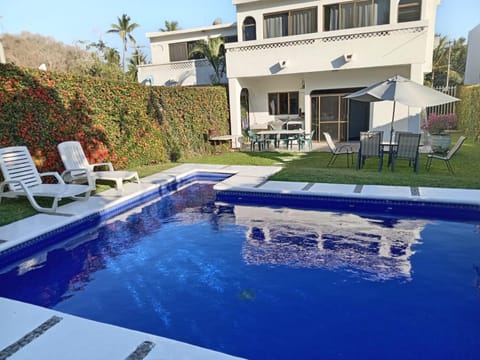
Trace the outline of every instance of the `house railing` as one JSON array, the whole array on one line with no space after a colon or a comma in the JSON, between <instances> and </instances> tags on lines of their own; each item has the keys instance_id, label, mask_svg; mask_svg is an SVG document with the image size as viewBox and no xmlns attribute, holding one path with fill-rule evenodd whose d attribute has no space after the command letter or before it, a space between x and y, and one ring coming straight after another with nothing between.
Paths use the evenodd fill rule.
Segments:
<instances>
[{"instance_id":1,"label":"house railing","mask_svg":"<svg viewBox=\"0 0 480 360\"><path fill-rule=\"evenodd\" d=\"M425 30L426 26L417 26L413 27L393 28L379 30L361 31L357 27L354 32L345 32L341 34L330 35L328 31L326 35L324 35L312 38L310 34L299 36L292 40L291 37L276 38L273 42L272 38L260 41L256 41L252 45L247 42L233 43L226 44L225 48L227 52L236 52L255 51L276 48L292 47L306 45L311 45L318 42L327 43L349 40L367 38L385 37L393 35L396 33L419 33Z\"/></svg>"},{"instance_id":2,"label":"house railing","mask_svg":"<svg viewBox=\"0 0 480 360\"><path fill-rule=\"evenodd\" d=\"M450 103L445 104L429 107L427 107L427 115L433 113L435 113L439 115L444 115L452 113L455 113L456 103L457 102L452 102ZM447 87L435 87L434 89L441 92L451 96L456 97L457 90L457 86L451 86Z\"/></svg>"}]
</instances>

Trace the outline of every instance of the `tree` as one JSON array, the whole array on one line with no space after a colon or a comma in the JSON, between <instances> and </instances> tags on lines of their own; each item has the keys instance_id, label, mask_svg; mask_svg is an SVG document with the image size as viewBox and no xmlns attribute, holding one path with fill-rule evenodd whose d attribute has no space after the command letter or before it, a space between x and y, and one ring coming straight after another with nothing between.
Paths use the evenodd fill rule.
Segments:
<instances>
[{"instance_id":1,"label":"tree","mask_svg":"<svg viewBox=\"0 0 480 360\"><path fill-rule=\"evenodd\" d=\"M198 54L204 56L208 61L212 67L214 71L214 73L211 78L213 84L220 84L223 77L224 77L226 68L225 55L224 44L224 40L220 37L215 37L213 38L208 38L208 41L203 40L198 42L191 51L190 55Z\"/></svg>"},{"instance_id":2,"label":"tree","mask_svg":"<svg viewBox=\"0 0 480 360\"><path fill-rule=\"evenodd\" d=\"M465 43L465 38L460 38L457 40L449 41L447 37L445 36L440 38L439 42L433 52L432 67L432 73L426 75L425 80L426 83L435 87L439 87L446 86L448 77L448 84L451 85L462 84L464 76L466 61L466 57L467 47Z\"/></svg>"},{"instance_id":3,"label":"tree","mask_svg":"<svg viewBox=\"0 0 480 360\"><path fill-rule=\"evenodd\" d=\"M129 78L134 81L138 81L138 65L141 65L146 63L147 62L147 58L145 54L138 48L136 48L132 54L129 60L128 69L127 73Z\"/></svg>"},{"instance_id":4,"label":"tree","mask_svg":"<svg viewBox=\"0 0 480 360\"><path fill-rule=\"evenodd\" d=\"M117 17L118 24L111 24L111 29L106 32L109 33L117 33L122 40L123 45L122 52L122 68L125 72L125 56L127 49L127 44L128 40L134 45L136 44L136 40L131 34L132 31L141 25L134 23L130 23L131 19L127 14L123 14L121 18Z\"/></svg>"},{"instance_id":5,"label":"tree","mask_svg":"<svg viewBox=\"0 0 480 360\"><path fill-rule=\"evenodd\" d=\"M178 23L177 21L165 21L165 29L161 28L160 31L165 32L179 30Z\"/></svg>"}]
</instances>

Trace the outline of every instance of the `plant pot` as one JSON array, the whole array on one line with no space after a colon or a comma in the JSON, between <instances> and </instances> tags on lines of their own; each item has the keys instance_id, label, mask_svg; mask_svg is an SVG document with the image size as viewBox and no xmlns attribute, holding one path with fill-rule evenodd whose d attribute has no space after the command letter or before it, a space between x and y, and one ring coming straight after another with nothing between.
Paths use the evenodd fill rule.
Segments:
<instances>
[{"instance_id":1,"label":"plant pot","mask_svg":"<svg viewBox=\"0 0 480 360\"><path fill-rule=\"evenodd\" d=\"M447 153L451 145L451 135L449 134L436 134L434 135L430 135L430 143L432 151L436 153Z\"/></svg>"}]
</instances>

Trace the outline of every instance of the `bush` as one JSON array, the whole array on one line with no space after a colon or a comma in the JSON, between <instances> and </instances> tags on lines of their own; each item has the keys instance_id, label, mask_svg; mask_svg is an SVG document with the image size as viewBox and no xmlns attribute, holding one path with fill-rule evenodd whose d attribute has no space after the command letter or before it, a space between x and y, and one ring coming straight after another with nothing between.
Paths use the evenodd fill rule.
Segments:
<instances>
[{"instance_id":1,"label":"bush","mask_svg":"<svg viewBox=\"0 0 480 360\"><path fill-rule=\"evenodd\" d=\"M437 134L441 134L445 132L445 130L453 130L457 128L457 117L455 113L445 114L441 114L439 115L435 113L430 113L425 122L421 127L428 132L433 135Z\"/></svg>"},{"instance_id":2,"label":"bush","mask_svg":"<svg viewBox=\"0 0 480 360\"><path fill-rule=\"evenodd\" d=\"M209 143L206 136L208 129L215 128L220 132L228 133L229 126L227 94L225 87L149 87L139 84L91 77L18 68L12 65L0 64L0 147L20 145L27 145L40 171L53 170L61 171L63 167L56 148L57 144L66 140L79 140L90 162L110 161L118 168L129 168L175 160L184 155L200 155L214 152L213 145Z\"/></svg>"},{"instance_id":3,"label":"bush","mask_svg":"<svg viewBox=\"0 0 480 360\"><path fill-rule=\"evenodd\" d=\"M480 85L474 85L470 86L458 86L458 97L462 100L456 105L456 110L459 120L459 127L464 131L465 135L475 142L480 142Z\"/></svg>"}]
</instances>

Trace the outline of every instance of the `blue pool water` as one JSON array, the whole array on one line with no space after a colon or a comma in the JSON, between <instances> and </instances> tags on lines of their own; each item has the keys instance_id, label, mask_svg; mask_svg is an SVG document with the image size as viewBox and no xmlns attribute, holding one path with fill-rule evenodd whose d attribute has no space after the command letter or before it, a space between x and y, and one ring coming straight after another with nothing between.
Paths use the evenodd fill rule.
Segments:
<instances>
[{"instance_id":1,"label":"blue pool water","mask_svg":"<svg viewBox=\"0 0 480 360\"><path fill-rule=\"evenodd\" d=\"M197 184L111 219L105 223L0 270L0 295L92 319L163 336L251 359L480 359L480 227L474 223L348 213L222 203L217 201L211 184Z\"/></svg>"}]
</instances>

